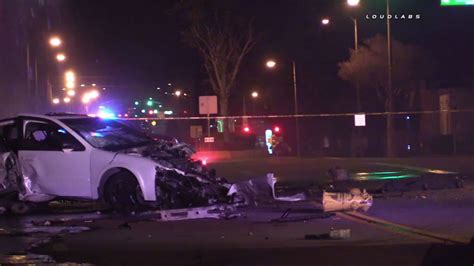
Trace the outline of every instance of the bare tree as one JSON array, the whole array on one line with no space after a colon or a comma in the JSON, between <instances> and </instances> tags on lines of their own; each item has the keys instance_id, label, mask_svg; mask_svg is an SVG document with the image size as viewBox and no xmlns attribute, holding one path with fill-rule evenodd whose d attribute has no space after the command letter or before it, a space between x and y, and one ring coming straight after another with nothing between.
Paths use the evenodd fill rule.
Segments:
<instances>
[{"instance_id":1,"label":"bare tree","mask_svg":"<svg viewBox=\"0 0 474 266\"><path fill-rule=\"evenodd\" d=\"M198 50L204 61L204 67L209 77L209 81L214 91L219 97L220 114L224 116L228 115L229 101L230 93L234 86L239 69L244 58L254 46L255 42L253 29L250 22L244 23L240 23L240 21L233 21L229 15L223 16L214 15L210 20L206 20L206 24L198 20L192 23L189 30L185 35L188 42Z\"/></svg>"},{"instance_id":2,"label":"bare tree","mask_svg":"<svg viewBox=\"0 0 474 266\"><path fill-rule=\"evenodd\" d=\"M370 38L365 41L364 45L359 48L357 52L351 50L350 60L339 63L339 69L338 73L339 77L350 82L355 86L357 82L364 88L374 90L378 99L384 106L387 112L389 109L389 101L387 75L387 59L386 38L380 35ZM433 64L431 57L419 48L411 45L404 44L398 41L392 40L393 54L393 63L392 61L393 76L392 97L396 99L407 94L413 87L415 83L428 78L432 72ZM392 157L393 153L389 148L392 139L390 134L393 130L392 122L393 116L387 115L387 155Z\"/></svg>"}]
</instances>

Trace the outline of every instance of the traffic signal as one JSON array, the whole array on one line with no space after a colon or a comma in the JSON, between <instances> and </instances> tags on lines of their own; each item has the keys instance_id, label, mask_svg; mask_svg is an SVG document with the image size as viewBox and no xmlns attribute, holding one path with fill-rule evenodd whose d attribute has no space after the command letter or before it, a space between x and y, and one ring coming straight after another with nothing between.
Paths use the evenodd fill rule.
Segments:
<instances>
[{"instance_id":1,"label":"traffic signal","mask_svg":"<svg viewBox=\"0 0 474 266\"><path fill-rule=\"evenodd\" d=\"M275 133L279 133L281 130L279 126L275 126L273 130Z\"/></svg>"},{"instance_id":2,"label":"traffic signal","mask_svg":"<svg viewBox=\"0 0 474 266\"><path fill-rule=\"evenodd\" d=\"M246 133L250 133L250 129L249 126L245 126L243 129L243 132Z\"/></svg>"}]
</instances>

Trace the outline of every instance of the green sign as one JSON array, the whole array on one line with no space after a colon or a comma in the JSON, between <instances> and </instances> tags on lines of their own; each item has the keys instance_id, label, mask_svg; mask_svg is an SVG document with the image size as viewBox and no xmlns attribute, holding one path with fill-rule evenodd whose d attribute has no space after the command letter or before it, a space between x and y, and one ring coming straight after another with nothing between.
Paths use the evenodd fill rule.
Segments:
<instances>
[{"instance_id":1,"label":"green sign","mask_svg":"<svg viewBox=\"0 0 474 266\"><path fill-rule=\"evenodd\" d=\"M441 0L441 6L463 6L474 5L474 0Z\"/></svg>"}]
</instances>

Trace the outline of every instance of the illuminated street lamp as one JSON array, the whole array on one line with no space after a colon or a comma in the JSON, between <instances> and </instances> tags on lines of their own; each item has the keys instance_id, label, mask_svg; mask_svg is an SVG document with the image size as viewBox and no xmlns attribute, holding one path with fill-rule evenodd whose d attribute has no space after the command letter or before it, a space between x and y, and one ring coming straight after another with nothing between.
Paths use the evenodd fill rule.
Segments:
<instances>
[{"instance_id":1,"label":"illuminated street lamp","mask_svg":"<svg viewBox=\"0 0 474 266\"><path fill-rule=\"evenodd\" d=\"M91 99L90 98L89 94L87 93L83 95L82 100L81 98L82 103L86 104L90 102Z\"/></svg>"},{"instance_id":2,"label":"illuminated street lamp","mask_svg":"<svg viewBox=\"0 0 474 266\"><path fill-rule=\"evenodd\" d=\"M175 93L175 94L178 98L180 96L182 92L180 90L176 90Z\"/></svg>"},{"instance_id":3,"label":"illuminated street lamp","mask_svg":"<svg viewBox=\"0 0 474 266\"><path fill-rule=\"evenodd\" d=\"M97 90L93 90L88 93L88 94L91 99L97 99L99 96L100 95L98 91Z\"/></svg>"},{"instance_id":4,"label":"illuminated street lamp","mask_svg":"<svg viewBox=\"0 0 474 266\"><path fill-rule=\"evenodd\" d=\"M347 0L347 4L350 6L358 6L360 2L360 0Z\"/></svg>"},{"instance_id":5,"label":"illuminated street lamp","mask_svg":"<svg viewBox=\"0 0 474 266\"><path fill-rule=\"evenodd\" d=\"M269 60L266 62L266 66L269 68L272 68L276 66L276 62L273 60Z\"/></svg>"},{"instance_id":6,"label":"illuminated street lamp","mask_svg":"<svg viewBox=\"0 0 474 266\"><path fill-rule=\"evenodd\" d=\"M76 92L73 90L68 90L67 93L68 96L73 97L75 96Z\"/></svg>"},{"instance_id":7,"label":"illuminated street lamp","mask_svg":"<svg viewBox=\"0 0 474 266\"><path fill-rule=\"evenodd\" d=\"M258 92L255 91L251 93L252 98L257 98L259 96Z\"/></svg>"},{"instance_id":8,"label":"illuminated street lamp","mask_svg":"<svg viewBox=\"0 0 474 266\"><path fill-rule=\"evenodd\" d=\"M56 105L60 103L60 102L59 98L54 98L52 101L52 103Z\"/></svg>"},{"instance_id":9,"label":"illuminated street lamp","mask_svg":"<svg viewBox=\"0 0 474 266\"><path fill-rule=\"evenodd\" d=\"M74 82L66 82L66 88L69 89L73 89L75 86Z\"/></svg>"},{"instance_id":10,"label":"illuminated street lamp","mask_svg":"<svg viewBox=\"0 0 474 266\"><path fill-rule=\"evenodd\" d=\"M330 22L329 18L323 18L321 21L322 24L324 25L328 25Z\"/></svg>"},{"instance_id":11,"label":"illuminated street lamp","mask_svg":"<svg viewBox=\"0 0 474 266\"><path fill-rule=\"evenodd\" d=\"M66 97L63 99L64 103L70 103L71 99L68 97Z\"/></svg>"},{"instance_id":12,"label":"illuminated street lamp","mask_svg":"<svg viewBox=\"0 0 474 266\"><path fill-rule=\"evenodd\" d=\"M65 61L66 57L63 53L60 53L56 55L56 59L58 62L62 62Z\"/></svg>"},{"instance_id":13,"label":"illuminated street lamp","mask_svg":"<svg viewBox=\"0 0 474 266\"><path fill-rule=\"evenodd\" d=\"M51 37L49 41L50 45L53 47L58 47L60 46L62 42L60 38L56 36L52 37Z\"/></svg>"}]
</instances>

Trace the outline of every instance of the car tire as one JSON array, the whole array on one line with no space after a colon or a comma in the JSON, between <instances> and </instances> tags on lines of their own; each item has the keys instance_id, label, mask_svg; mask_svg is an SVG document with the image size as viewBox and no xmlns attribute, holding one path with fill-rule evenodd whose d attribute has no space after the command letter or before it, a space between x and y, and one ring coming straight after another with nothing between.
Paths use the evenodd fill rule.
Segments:
<instances>
[{"instance_id":1,"label":"car tire","mask_svg":"<svg viewBox=\"0 0 474 266\"><path fill-rule=\"evenodd\" d=\"M141 190L139 185L136 179L132 174L125 172L121 172L109 178L105 185L104 190L104 200L109 204L111 208L117 211L127 212L140 210L143 207L140 203L140 198Z\"/></svg>"}]
</instances>

